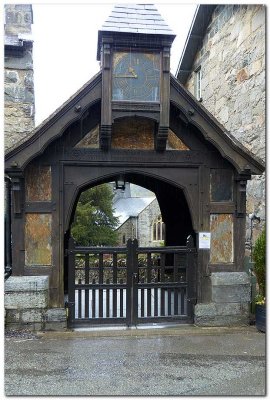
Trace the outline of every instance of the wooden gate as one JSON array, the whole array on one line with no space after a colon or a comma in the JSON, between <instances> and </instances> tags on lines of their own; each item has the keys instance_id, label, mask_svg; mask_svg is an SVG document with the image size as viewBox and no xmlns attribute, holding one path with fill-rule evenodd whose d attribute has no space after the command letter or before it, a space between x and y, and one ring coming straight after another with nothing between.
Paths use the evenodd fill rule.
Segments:
<instances>
[{"instance_id":1,"label":"wooden gate","mask_svg":"<svg viewBox=\"0 0 270 400\"><path fill-rule=\"evenodd\" d=\"M96 324L124 324L128 326L144 323L176 321L190 324L193 320L193 306L196 301L196 271L195 264L196 252L193 241L190 235L186 246L168 247L151 247L144 248L138 247L138 240L128 240L127 247L76 247L71 239L68 248L69 262L68 285L69 299L68 303L69 311L69 326L74 327L84 324L90 326Z\"/></svg>"}]
</instances>

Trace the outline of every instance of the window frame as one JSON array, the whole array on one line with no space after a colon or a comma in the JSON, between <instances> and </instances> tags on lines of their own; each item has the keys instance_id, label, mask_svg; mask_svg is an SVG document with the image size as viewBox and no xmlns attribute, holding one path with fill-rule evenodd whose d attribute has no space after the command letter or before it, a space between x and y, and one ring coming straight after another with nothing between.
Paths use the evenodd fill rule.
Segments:
<instances>
[{"instance_id":1,"label":"window frame","mask_svg":"<svg viewBox=\"0 0 270 400\"><path fill-rule=\"evenodd\" d=\"M163 216L159 215L153 220L152 227L152 241L155 242L160 242L165 240L165 224L162 219L162 217Z\"/></svg>"}]
</instances>

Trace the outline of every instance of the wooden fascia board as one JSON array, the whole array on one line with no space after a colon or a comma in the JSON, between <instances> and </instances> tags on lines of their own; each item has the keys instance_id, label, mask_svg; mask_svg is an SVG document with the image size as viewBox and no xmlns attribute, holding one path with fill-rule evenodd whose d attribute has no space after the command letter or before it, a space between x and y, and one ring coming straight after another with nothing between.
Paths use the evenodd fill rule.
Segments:
<instances>
[{"instance_id":1,"label":"wooden fascia board","mask_svg":"<svg viewBox=\"0 0 270 400\"><path fill-rule=\"evenodd\" d=\"M30 160L43 153L44 151L51 142L61 136L65 129L72 123L80 119L83 114L84 110L101 99L101 72L100 72L92 79L70 99L66 102L38 127L34 129L30 137L20 143L14 148L7 152L5 159L5 166L7 170L15 167L23 170Z\"/></svg>"},{"instance_id":2,"label":"wooden fascia board","mask_svg":"<svg viewBox=\"0 0 270 400\"><path fill-rule=\"evenodd\" d=\"M206 140L212 143L219 151L223 157L227 159L230 163L234 165L238 172L241 173L249 167L251 174L260 175L265 171L265 167L264 162L250 152L235 138L223 127L209 111L196 100L194 96L190 93L178 82L176 78L171 75L171 102L181 109L181 110L186 116L189 122L197 127L202 133ZM174 96L173 88L178 93Z\"/></svg>"}]
</instances>

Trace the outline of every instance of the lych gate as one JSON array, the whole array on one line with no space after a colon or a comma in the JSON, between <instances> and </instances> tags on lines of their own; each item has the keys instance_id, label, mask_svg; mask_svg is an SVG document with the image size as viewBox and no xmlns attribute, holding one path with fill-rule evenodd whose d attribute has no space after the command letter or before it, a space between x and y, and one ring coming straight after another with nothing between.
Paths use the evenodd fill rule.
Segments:
<instances>
[{"instance_id":1,"label":"lych gate","mask_svg":"<svg viewBox=\"0 0 270 400\"><path fill-rule=\"evenodd\" d=\"M121 6L115 8L111 17L99 33L98 57L101 61L101 71L95 76L48 119L36 129L28 139L8 152L6 159L6 174L10 177L12 197L12 267L14 276L49 276L50 308L61 308L65 307L64 284L66 275L70 321L74 324L81 322L115 322L124 320L128 324L152 320L193 320L195 304L195 319L199 324L201 310L209 304L231 303L224 295L217 294L222 285L234 286L232 277L243 270L245 234L245 219L246 183L252 174L260 174L264 169L263 165L231 136L182 86L170 73L170 48L174 36L152 5L127 5L136 18L144 20L135 33L133 28L121 27ZM156 195L166 227L165 247L158 249L136 249L136 242L129 242L127 249L77 248L70 240L70 226L79 194L88 187L115 180L119 177L152 190ZM242 299L236 297L233 302L235 315L243 315L243 308L237 307L241 303L248 304L248 298ZM209 246L199 240L200 233L205 233ZM156 23L147 22L150 14ZM216 313L221 313L216 305ZM121 265L123 256L126 261Z\"/></svg>"}]
</instances>

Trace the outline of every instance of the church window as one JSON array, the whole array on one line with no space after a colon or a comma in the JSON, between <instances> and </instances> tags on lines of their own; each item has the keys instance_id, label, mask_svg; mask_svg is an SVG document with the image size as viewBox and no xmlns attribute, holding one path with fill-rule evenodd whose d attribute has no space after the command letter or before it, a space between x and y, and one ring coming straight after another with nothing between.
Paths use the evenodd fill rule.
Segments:
<instances>
[{"instance_id":1,"label":"church window","mask_svg":"<svg viewBox=\"0 0 270 400\"><path fill-rule=\"evenodd\" d=\"M122 241L123 244L127 243L126 242L126 238L125 234L123 234Z\"/></svg>"},{"instance_id":2,"label":"church window","mask_svg":"<svg viewBox=\"0 0 270 400\"><path fill-rule=\"evenodd\" d=\"M159 215L154 221L152 227L152 237L153 241L158 241L165 240L165 225L162 219L161 215Z\"/></svg>"}]
</instances>

